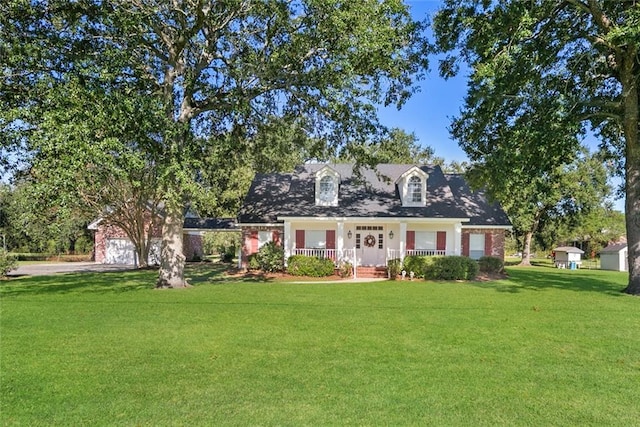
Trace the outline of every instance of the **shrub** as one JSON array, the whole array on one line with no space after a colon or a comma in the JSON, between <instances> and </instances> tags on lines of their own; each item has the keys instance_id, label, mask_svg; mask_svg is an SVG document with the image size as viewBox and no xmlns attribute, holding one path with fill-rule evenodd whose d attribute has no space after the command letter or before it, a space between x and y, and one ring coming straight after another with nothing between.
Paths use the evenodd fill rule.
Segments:
<instances>
[{"instance_id":1,"label":"shrub","mask_svg":"<svg viewBox=\"0 0 640 427\"><path fill-rule=\"evenodd\" d=\"M488 256L482 256L478 261L479 271L487 273L499 273L503 272L504 268L504 264L501 258L494 257Z\"/></svg>"},{"instance_id":2,"label":"shrub","mask_svg":"<svg viewBox=\"0 0 640 427\"><path fill-rule=\"evenodd\" d=\"M475 261L463 256L445 256L441 257L432 257L433 263L425 269L425 278L435 280L471 280L476 277L478 270L478 265Z\"/></svg>"},{"instance_id":3,"label":"shrub","mask_svg":"<svg viewBox=\"0 0 640 427\"><path fill-rule=\"evenodd\" d=\"M288 272L293 275L298 276L320 277L329 276L334 274L334 264L332 260L327 258L320 258L302 255L293 255L288 260Z\"/></svg>"},{"instance_id":4,"label":"shrub","mask_svg":"<svg viewBox=\"0 0 640 427\"><path fill-rule=\"evenodd\" d=\"M234 253L230 252L225 252L220 254L220 261L224 263L229 263L233 262L234 257Z\"/></svg>"},{"instance_id":5,"label":"shrub","mask_svg":"<svg viewBox=\"0 0 640 427\"><path fill-rule=\"evenodd\" d=\"M353 266L350 262L346 261L342 261L339 265L338 269L340 277L342 278L351 277L353 274Z\"/></svg>"},{"instance_id":6,"label":"shrub","mask_svg":"<svg viewBox=\"0 0 640 427\"><path fill-rule=\"evenodd\" d=\"M388 261L387 265L387 269L389 276L390 280L396 280L396 277L401 273L402 269L402 263L400 259L392 259Z\"/></svg>"},{"instance_id":7,"label":"shrub","mask_svg":"<svg viewBox=\"0 0 640 427\"><path fill-rule=\"evenodd\" d=\"M5 277L9 271L11 271L17 268L16 258L8 253L8 252L0 248L0 277Z\"/></svg>"},{"instance_id":8,"label":"shrub","mask_svg":"<svg viewBox=\"0 0 640 427\"><path fill-rule=\"evenodd\" d=\"M408 256L404 258L403 268L407 273L408 276L412 270L414 273L414 277L419 278L424 278L424 269L427 257L423 256L411 255L413 256Z\"/></svg>"},{"instance_id":9,"label":"shrub","mask_svg":"<svg viewBox=\"0 0 640 427\"><path fill-rule=\"evenodd\" d=\"M284 251L282 247L274 242L269 242L262 246L259 250L256 257L260 270L267 272L279 272L284 270Z\"/></svg>"},{"instance_id":10,"label":"shrub","mask_svg":"<svg viewBox=\"0 0 640 427\"><path fill-rule=\"evenodd\" d=\"M410 272L414 271L414 277L419 278L425 278L425 271L432 265L434 261L439 256L421 256L413 255L411 256L405 257L403 267L402 269L406 271L407 275L410 275Z\"/></svg>"},{"instance_id":11,"label":"shrub","mask_svg":"<svg viewBox=\"0 0 640 427\"><path fill-rule=\"evenodd\" d=\"M248 256L247 264L249 270L259 270L260 266L257 259L257 254L253 254Z\"/></svg>"}]
</instances>

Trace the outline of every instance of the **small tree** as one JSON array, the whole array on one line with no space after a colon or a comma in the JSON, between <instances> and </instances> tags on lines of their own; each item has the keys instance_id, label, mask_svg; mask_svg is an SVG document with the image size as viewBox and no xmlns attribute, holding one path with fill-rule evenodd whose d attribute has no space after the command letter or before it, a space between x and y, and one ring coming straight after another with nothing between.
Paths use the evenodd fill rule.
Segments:
<instances>
[{"instance_id":1,"label":"small tree","mask_svg":"<svg viewBox=\"0 0 640 427\"><path fill-rule=\"evenodd\" d=\"M0 277L6 277L7 273L17 268L17 263L15 258L2 248L0 248Z\"/></svg>"}]
</instances>

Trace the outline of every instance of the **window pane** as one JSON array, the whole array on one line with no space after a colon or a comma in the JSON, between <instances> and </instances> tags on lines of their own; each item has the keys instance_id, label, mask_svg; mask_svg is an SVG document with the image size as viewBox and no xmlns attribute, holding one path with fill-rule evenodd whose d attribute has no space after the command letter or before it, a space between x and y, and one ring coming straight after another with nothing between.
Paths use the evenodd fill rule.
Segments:
<instances>
[{"instance_id":1,"label":"window pane","mask_svg":"<svg viewBox=\"0 0 640 427\"><path fill-rule=\"evenodd\" d=\"M306 248L326 248L326 231L322 230L305 230L305 244Z\"/></svg>"},{"instance_id":2,"label":"window pane","mask_svg":"<svg viewBox=\"0 0 640 427\"><path fill-rule=\"evenodd\" d=\"M422 180L418 177L415 176L410 178L408 185L409 199L412 202L422 202Z\"/></svg>"},{"instance_id":3,"label":"window pane","mask_svg":"<svg viewBox=\"0 0 640 427\"><path fill-rule=\"evenodd\" d=\"M415 249L426 250L436 250L436 233L431 231L415 231Z\"/></svg>"},{"instance_id":4,"label":"window pane","mask_svg":"<svg viewBox=\"0 0 640 427\"><path fill-rule=\"evenodd\" d=\"M259 249L261 247L272 240L272 232L270 231L259 231L258 234L258 245Z\"/></svg>"}]
</instances>

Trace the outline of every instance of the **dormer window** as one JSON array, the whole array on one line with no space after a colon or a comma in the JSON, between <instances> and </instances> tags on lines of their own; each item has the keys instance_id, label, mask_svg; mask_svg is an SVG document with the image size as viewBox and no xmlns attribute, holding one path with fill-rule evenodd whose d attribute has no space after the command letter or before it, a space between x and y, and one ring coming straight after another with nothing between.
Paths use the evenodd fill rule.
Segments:
<instances>
[{"instance_id":1,"label":"dormer window","mask_svg":"<svg viewBox=\"0 0 640 427\"><path fill-rule=\"evenodd\" d=\"M409 180L408 185L408 189L409 201L412 203L422 203L422 179L417 176L412 176Z\"/></svg>"},{"instance_id":2,"label":"dormer window","mask_svg":"<svg viewBox=\"0 0 640 427\"><path fill-rule=\"evenodd\" d=\"M395 181L402 201L402 205L408 207L421 207L426 206L426 195L428 174L420 168L416 166L412 166Z\"/></svg>"},{"instance_id":3,"label":"dormer window","mask_svg":"<svg viewBox=\"0 0 640 427\"><path fill-rule=\"evenodd\" d=\"M338 206L338 192L340 179L340 175L333 169L327 166L325 166L316 173L316 190L315 195L316 205L321 206Z\"/></svg>"},{"instance_id":4,"label":"dormer window","mask_svg":"<svg viewBox=\"0 0 640 427\"><path fill-rule=\"evenodd\" d=\"M335 192L334 181L333 177L329 176L323 176L320 181L320 201L325 202L331 202L334 198Z\"/></svg>"}]
</instances>

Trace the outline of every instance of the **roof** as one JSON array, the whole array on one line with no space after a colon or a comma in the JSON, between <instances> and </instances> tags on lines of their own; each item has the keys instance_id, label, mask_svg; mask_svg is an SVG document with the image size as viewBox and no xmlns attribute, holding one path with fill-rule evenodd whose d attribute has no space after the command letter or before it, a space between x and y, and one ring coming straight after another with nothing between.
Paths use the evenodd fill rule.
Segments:
<instances>
[{"instance_id":1,"label":"roof","mask_svg":"<svg viewBox=\"0 0 640 427\"><path fill-rule=\"evenodd\" d=\"M584 251L576 247L570 246L565 246L561 247L558 247L552 250L556 252L560 252L575 253L584 254Z\"/></svg>"},{"instance_id":2,"label":"roof","mask_svg":"<svg viewBox=\"0 0 640 427\"><path fill-rule=\"evenodd\" d=\"M234 218L209 218L187 217L184 221L184 229L196 229L219 230L234 230L236 225Z\"/></svg>"},{"instance_id":3,"label":"roof","mask_svg":"<svg viewBox=\"0 0 640 427\"><path fill-rule=\"evenodd\" d=\"M370 217L393 218L451 218L469 220L468 225L509 227L511 224L506 214L498 204L489 202L483 193L471 191L461 174L444 174L439 166L416 166L427 175L426 205L418 207L403 207L396 181L416 164L380 164L374 169L362 168L359 175L355 173L353 164L309 164L298 167L291 173L256 174L239 214L239 223L273 223L284 217ZM317 206L315 202L315 173L328 165L340 175L338 206Z\"/></svg>"},{"instance_id":4,"label":"roof","mask_svg":"<svg viewBox=\"0 0 640 427\"><path fill-rule=\"evenodd\" d=\"M616 244L611 244L601 250L600 253L616 253L621 251L627 248L627 244L625 243L618 243Z\"/></svg>"}]
</instances>

